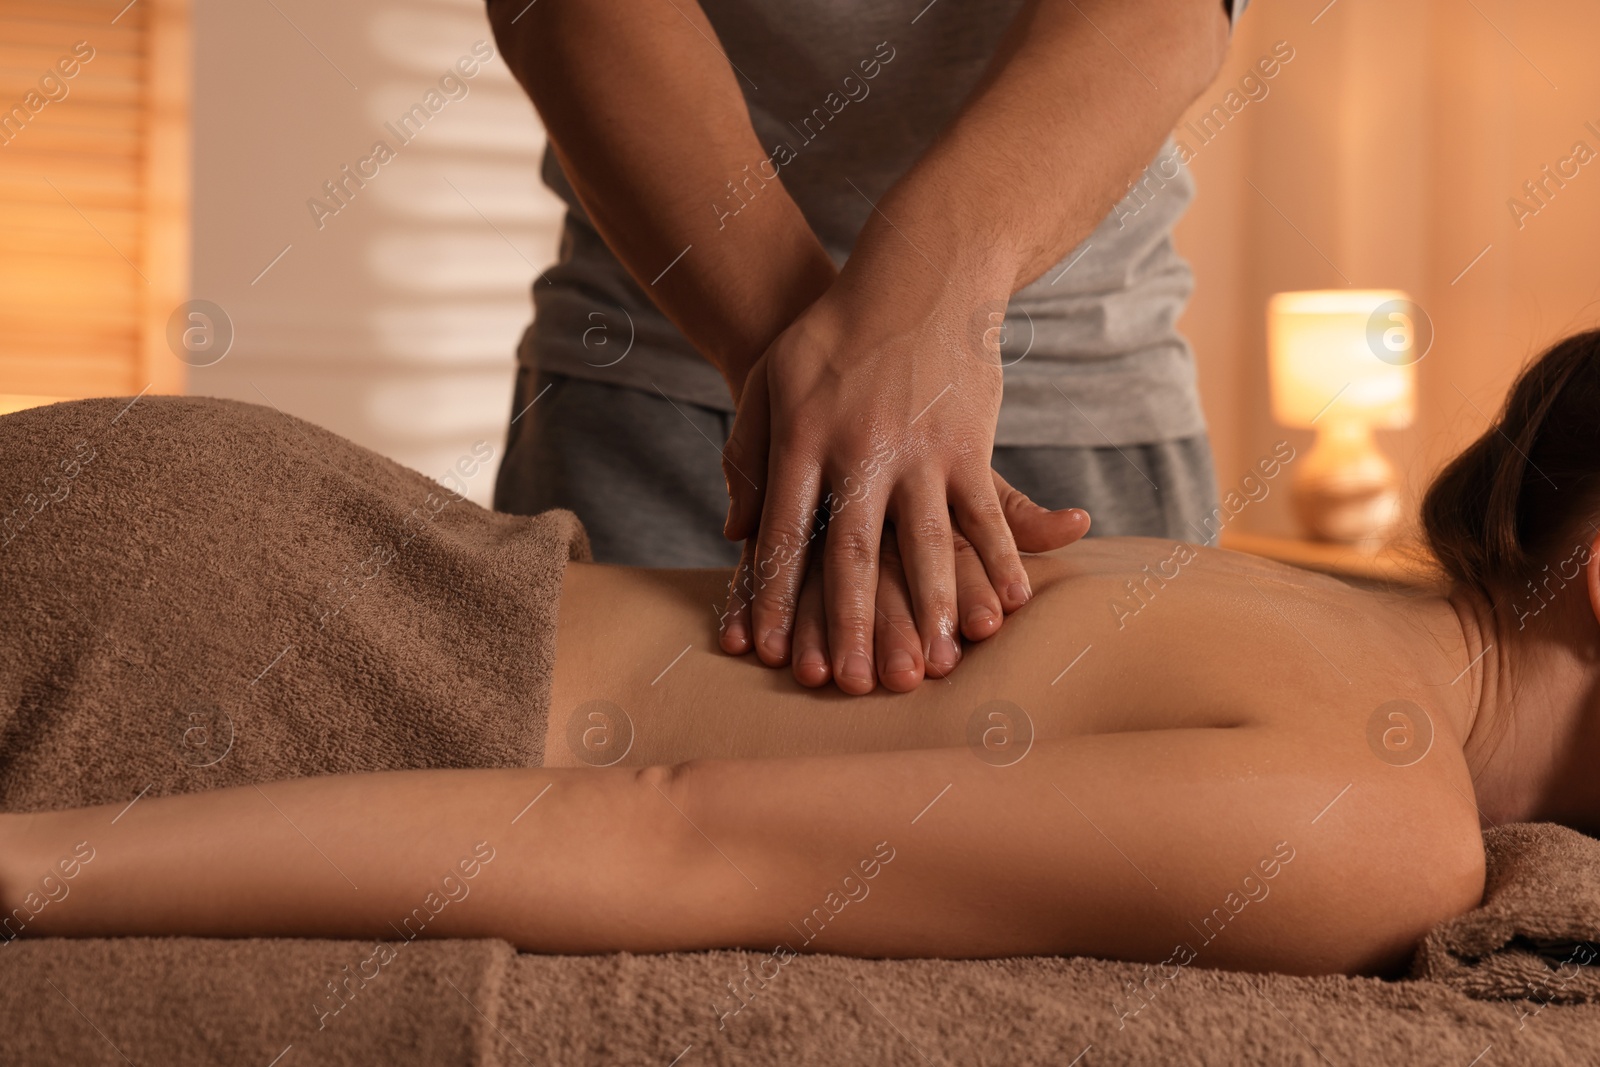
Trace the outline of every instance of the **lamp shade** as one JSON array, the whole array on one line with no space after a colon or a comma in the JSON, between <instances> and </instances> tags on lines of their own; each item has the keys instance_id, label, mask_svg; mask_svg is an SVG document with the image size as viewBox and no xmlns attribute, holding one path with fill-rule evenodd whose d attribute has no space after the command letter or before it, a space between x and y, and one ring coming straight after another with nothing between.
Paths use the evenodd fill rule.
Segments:
<instances>
[{"instance_id":1,"label":"lamp shade","mask_svg":"<svg viewBox=\"0 0 1600 1067\"><path fill-rule=\"evenodd\" d=\"M1268 310L1268 332L1273 416L1281 425L1310 429L1318 419L1341 422L1358 421L1373 427L1398 428L1411 424L1415 407L1415 363L1420 357L1416 306L1404 292L1393 290L1331 290L1278 293L1270 299Z\"/></svg>"}]
</instances>

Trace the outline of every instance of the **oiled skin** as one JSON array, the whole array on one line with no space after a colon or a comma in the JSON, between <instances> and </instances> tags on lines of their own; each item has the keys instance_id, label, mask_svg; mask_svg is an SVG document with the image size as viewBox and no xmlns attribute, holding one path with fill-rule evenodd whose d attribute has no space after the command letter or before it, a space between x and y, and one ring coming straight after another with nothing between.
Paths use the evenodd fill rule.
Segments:
<instances>
[{"instance_id":1,"label":"oiled skin","mask_svg":"<svg viewBox=\"0 0 1600 1067\"><path fill-rule=\"evenodd\" d=\"M1460 755L1470 708L1470 679L1450 685L1469 658L1454 610L1442 597L1385 595L1247 555L1146 538L1102 538L1026 559L1036 595L994 638L967 647L961 666L948 680L928 680L909 695L878 690L863 698L801 687L783 670L764 670L753 657L731 658L716 650L716 612L728 577L719 571L659 571L572 564L565 580L546 766L576 766L608 758L599 751L581 760L567 745L567 720L575 707L596 699L625 707L634 725L634 741L622 764L673 763L687 759L817 755L966 745L969 719L982 704L1003 699L1026 709L1040 742L1101 733L1247 725L1284 731L1335 750L1368 754L1365 729L1374 710L1389 700L1409 699L1427 710L1440 738L1428 765L1457 773L1454 783L1471 793Z\"/></svg>"},{"instance_id":2,"label":"oiled skin","mask_svg":"<svg viewBox=\"0 0 1600 1067\"><path fill-rule=\"evenodd\" d=\"M1114 842L1106 877L1126 875L1135 847L1148 856L1175 855L1183 815L1217 811L1218 847L1200 855L1178 877L1219 884L1249 872L1251 860L1232 853L1299 841L1307 909L1320 922L1362 923L1336 887L1374 879L1370 902L1396 910L1438 919L1476 904L1482 877L1481 837L1464 747L1480 675L1468 667L1478 653L1452 603L1443 596L1377 593L1250 556L1151 539L1088 540L1049 555L1026 558L1036 596L995 637L969 648L955 675L900 695L880 689L864 698L799 687L787 673L717 651L715 610L727 577L717 572L649 572L574 564L564 592L547 766L676 764L680 762L943 749L981 767L970 748L974 733L999 763L1027 737L1008 703L1027 712L1035 747L1006 773L1049 770L1054 748L1079 753L1097 772L1083 787L1102 812L1144 801L1150 812L1119 835L1108 826L1117 817L1079 812L1097 825L1098 849ZM1267 948L1274 938L1294 939L1297 919L1284 906L1278 915L1257 915L1259 943L1210 946L1213 963L1320 970L1309 944L1301 956ZM1224 787L1186 790L1174 777L1149 773L1158 754ZM1357 965L1380 972L1405 957L1400 937ZM1175 939L1213 906L1197 891L1190 916L1163 930ZM1115 954L1135 954L1137 908ZM1392 701L1410 701L1401 719L1378 710ZM626 753L608 731L632 732ZM627 711L625 727L606 706L605 701Z\"/></svg>"}]
</instances>

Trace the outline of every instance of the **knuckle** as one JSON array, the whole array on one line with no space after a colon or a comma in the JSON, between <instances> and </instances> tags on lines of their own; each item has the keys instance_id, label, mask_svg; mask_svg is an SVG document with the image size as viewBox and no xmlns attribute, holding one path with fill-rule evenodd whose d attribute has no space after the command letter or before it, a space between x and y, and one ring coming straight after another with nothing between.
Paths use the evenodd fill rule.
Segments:
<instances>
[{"instance_id":1,"label":"knuckle","mask_svg":"<svg viewBox=\"0 0 1600 1067\"><path fill-rule=\"evenodd\" d=\"M860 612L850 611L839 614L835 619L832 632L840 639L831 643L841 647L860 644L874 630L874 619Z\"/></svg>"},{"instance_id":2,"label":"knuckle","mask_svg":"<svg viewBox=\"0 0 1600 1067\"><path fill-rule=\"evenodd\" d=\"M766 582L758 587L753 603L756 610L766 612L777 612L787 616L794 614L798 604L798 596L786 583Z\"/></svg>"},{"instance_id":3,"label":"knuckle","mask_svg":"<svg viewBox=\"0 0 1600 1067\"><path fill-rule=\"evenodd\" d=\"M930 624L935 625L953 618L957 612L956 596L952 591L941 586L926 597L921 612Z\"/></svg>"},{"instance_id":4,"label":"knuckle","mask_svg":"<svg viewBox=\"0 0 1600 1067\"><path fill-rule=\"evenodd\" d=\"M887 639L900 638L914 644L917 631L915 621L909 614L902 612L892 612L881 616L878 627L880 636Z\"/></svg>"},{"instance_id":5,"label":"knuckle","mask_svg":"<svg viewBox=\"0 0 1600 1067\"><path fill-rule=\"evenodd\" d=\"M1005 523L1005 514L998 502L991 496L983 495L969 501L968 510L971 517L978 525L991 526Z\"/></svg>"},{"instance_id":6,"label":"knuckle","mask_svg":"<svg viewBox=\"0 0 1600 1067\"><path fill-rule=\"evenodd\" d=\"M829 551L833 557L849 565L864 568L869 567L879 557L880 537L876 531L861 527L849 527L829 531Z\"/></svg>"},{"instance_id":7,"label":"knuckle","mask_svg":"<svg viewBox=\"0 0 1600 1067\"><path fill-rule=\"evenodd\" d=\"M911 522L909 532L916 544L923 545L937 545L951 538L951 522L947 513L929 512L918 517Z\"/></svg>"}]
</instances>

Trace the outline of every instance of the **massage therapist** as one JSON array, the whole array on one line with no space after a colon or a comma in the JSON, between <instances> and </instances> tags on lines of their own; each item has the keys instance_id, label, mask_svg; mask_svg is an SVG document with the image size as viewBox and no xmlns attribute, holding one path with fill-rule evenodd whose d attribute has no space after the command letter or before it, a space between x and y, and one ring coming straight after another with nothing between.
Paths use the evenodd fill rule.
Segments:
<instances>
[{"instance_id":1,"label":"massage therapist","mask_svg":"<svg viewBox=\"0 0 1600 1067\"><path fill-rule=\"evenodd\" d=\"M791 654L796 598L814 555L822 556L829 668L846 692L871 690L880 539L896 539L928 673L945 674L959 659L959 636L984 637L1030 595L1005 510L1014 488L1044 506L1092 511L1097 533L1192 538L1217 496L1190 350L1174 327L1193 283L1170 237L1194 190L1168 133L1217 71L1244 0L553 0L488 0L495 37L549 131L542 178L568 205L558 261L534 283L535 321L522 340L510 438L496 487L496 508L521 514L570 507L586 525L598 561L648 566L740 565L723 618L723 647L780 666Z\"/></svg>"}]
</instances>

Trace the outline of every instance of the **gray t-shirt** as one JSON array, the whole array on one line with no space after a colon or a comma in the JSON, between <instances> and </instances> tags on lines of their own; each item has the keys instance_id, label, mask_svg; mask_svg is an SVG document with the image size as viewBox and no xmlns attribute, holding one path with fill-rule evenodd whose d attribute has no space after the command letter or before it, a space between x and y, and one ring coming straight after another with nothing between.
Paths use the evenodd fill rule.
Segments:
<instances>
[{"instance_id":1,"label":"gray t-shirt","mask_svg":"<svg viewBox=\"0 0 1600 1067\"><path fill-rule=\"evenodd\" d=\"M909 4L864 5L852 0L700 0L745 94L755 132L772 163L740 173L706 207L725 227L737 227L740 205L759 196L774 171L835 262L842 265L875 204L957 115L1024 0L916 0ZM995 442L999 445L1120 445L1178 439L1204 432L1191 349L1174 326L1192 290L1192 273L1172 245L1171 229L1194 195L1193 182L1170 137L1140 179L1084 242L1010 300L1001 337L1005 387ZM551 151L545 154L542 178L569 206L557 261L534 285L535 320L519 348L520 361L551 372L648 390L678 400L731 412L733 404L720 375L658 310L598 236ZM999 165L984 180L1003 184L1007 175ZM1234 0L1234 19L1249 0Z\"/></svg>"}]
</instances>

